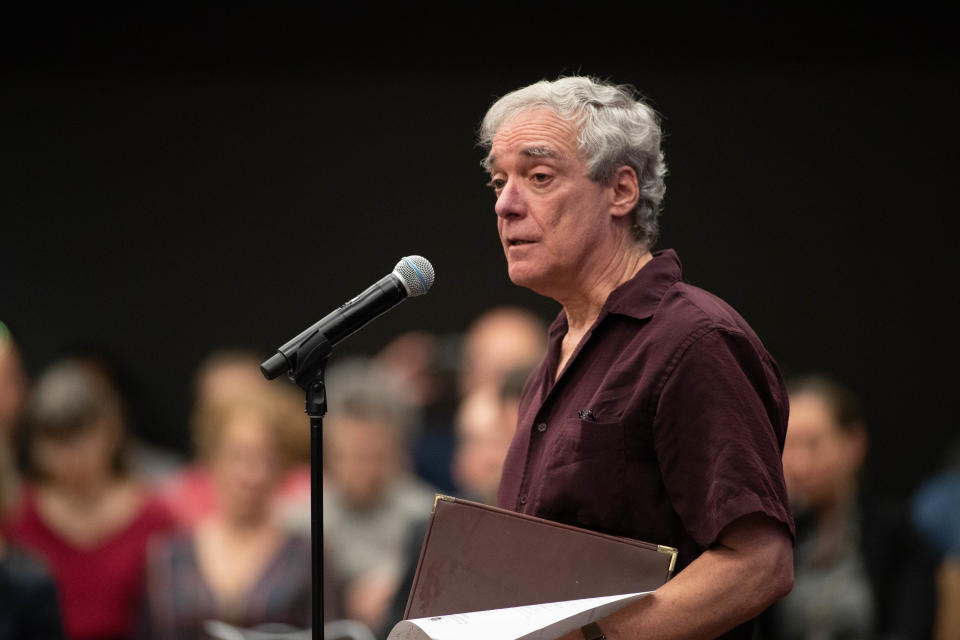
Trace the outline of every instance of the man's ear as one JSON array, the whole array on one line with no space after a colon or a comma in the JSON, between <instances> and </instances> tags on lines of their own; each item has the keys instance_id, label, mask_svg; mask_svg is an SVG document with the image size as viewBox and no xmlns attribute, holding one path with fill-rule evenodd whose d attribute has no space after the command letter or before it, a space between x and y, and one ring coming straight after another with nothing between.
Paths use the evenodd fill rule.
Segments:
<instances>
[{"instance_id":1,"label":"man's ear","mask_svg":"<svg viewBox=\"0 0 960 640\"><path fill-rule=\"evenodd\" d=\"M616 170L609 183L610 195L610 214L616 217L624 216L630 213L636 206L639 199L639 191L638 176L633 168L627 165L623 165Z\"/></svg>"}]
</instances>

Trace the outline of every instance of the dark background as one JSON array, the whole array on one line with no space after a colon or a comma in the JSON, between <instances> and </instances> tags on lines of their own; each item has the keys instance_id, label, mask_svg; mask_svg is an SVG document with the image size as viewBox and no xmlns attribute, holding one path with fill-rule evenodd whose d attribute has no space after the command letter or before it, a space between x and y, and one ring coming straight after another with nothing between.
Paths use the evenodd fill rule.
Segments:
<instances>
[{"instance_id":1,"label":"dark background","mask_svg":"<svg viewBox=\"0 0 960 640\"><path fill-rule=\"evenodd\" d=\"M336 13L316 5L240 3L228 9L139 5L122 9L35 4L5 11L0 24L3 83L0 95L0 318L12 328L33 376L66 349L80 345L103 347L118 360L137 405L137 429L152 442L185 450L192 370L208 350L228 344L270 350L384 274L404 255L419 253L434 262L438 281L428 296L407 302L340 346L337 355L372 352L406 329L459 333L477 313L496 304L520 304L551 320L558 306L508 283L475 137L476 126L493 98L541 78L582 72L636 85L663 115L669 176L661 245L679 250L687 280L720 295L740 310L787 372L828 371L851 385L864 401L873 435L871 474L877 488L903 496L936 467L955 434L956 204L960 100L955 10L939 8L770 11L741 3L704 13L688 8L567 8L555 5L456 7L457 15L412 5L386 10L363 6Z\"/></svg>"}]
</instances>

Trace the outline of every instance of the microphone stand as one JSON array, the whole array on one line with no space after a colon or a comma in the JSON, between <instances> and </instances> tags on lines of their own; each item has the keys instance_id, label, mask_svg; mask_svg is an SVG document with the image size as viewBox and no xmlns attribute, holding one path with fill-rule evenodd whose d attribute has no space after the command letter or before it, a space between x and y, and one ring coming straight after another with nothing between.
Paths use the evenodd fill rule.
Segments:
<instances>
[{"instance_id":1,"label":"microphone stand","mask_svg":"<svg viewBox=\"0 0 960 640\"><path fill-rule=\"evenodd\" d=\"M325 361L324 366L319 368L312 378L306 393L306 411L310 420L311 478L311 543L312 565L312 621L314 634L323 630L323 585L323 504L322 481L322 434L323 418L327 410L327 403L324 379Z\"/></svg>"},{"instance_id":2,"label":"microphone stand","mask_svg":"<svg viewBox=\"0 0 960 640\"><path fill-rule=\"evenodd\" d=\"M261 364L260 370L267 379L274 379L284 372L306 393L305 410L310 420L311 466L312 623L314 636L323 632L323 538L322 455L322 420L328 408L324 377L326 365L334 344L345 338L411 295L423 295L433 283L434 275L432 264L420 255L402 258L393 271L363 292L280 347L277 352ZM330 340L323 332L330 332Z\"/></svg>"},{"instance_id":3,"label":"microphone stand","mask_svg":"<svg viewBox=\"0 0 960 640\"><path fill-rule=\"evenodd\" d=\"M323 505L322 482L322 430L323 418L327 411L327 399L324 376L327 362L332 350L332 344L318 330L301 345L295 363L288 373L289 377L305 391L305 411L310 420L311 480L310 494L311 498L312 609L313 636L319 640L323 638Z\"/></svg>"}]
</instances>

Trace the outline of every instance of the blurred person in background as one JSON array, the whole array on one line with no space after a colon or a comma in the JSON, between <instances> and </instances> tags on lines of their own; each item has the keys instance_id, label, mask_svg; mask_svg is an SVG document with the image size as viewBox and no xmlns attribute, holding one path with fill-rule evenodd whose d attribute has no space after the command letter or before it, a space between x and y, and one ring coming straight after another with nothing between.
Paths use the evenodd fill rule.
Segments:
<instances>
[{"instance_id":1,"label":"blurred person in background","mask_svg":"<svg viewBox=\"0 0 960 640\"><path fill-rule=\"evenodd\" d=\"M474 391L464 398L456 417L457 444L452 463L454 480L459 494L465 498L487 504L496 504L496 493L499 486L502 464L513 435L513 429L505 429L501 419L501 405L495 390L486 387Z\"/></svg>"},{"instance_id":2,"label":"blurred person in background","mask_svg":"<svg viewBox=\"0 0 960 640\"><path fill-rule=\"evenodd\" d=\"M483 313L471 323L464 337L460 381L461 398L481 387L500 388L507 373L519 367L532 367L542 361L546 347L546 325L531 312L515 307L497 307Z\"/></svg>"},{"instance_id":3,"label":"blurred person in background","mask_svg":"<svg viewBox=\"0 0 960 640\"><path fill-rule=\"evenodd\" d=\"M32 640L62 640L64 636L55 585L49 573L39 561L20 549L7 543L0 528L0 640L16 640L28 638ZM12 498L15 485L12 455L6 442L0 438L0 520Z\"/></svg>"},{"instance_id":4,"label":"blurred person in background","mask_svg":"<svg viewBox=\"0 0 960 640\"><path fill-rule=\"evenodd\" d=\"M422 427L411 445L414 468L418 475L442 491L454 492L459 488L452 475L454 454L457 444L455 429L456 415L464 399L479 389L486 389L486 395L495 394L507 372L516 367L535 364L542 358L545 347L545 326L533 313L517 307L496 307L483 313L472 322L464 334L443 337L421 332L412 332L399 336L378 354L377 360L398 375L402 381L404 393L409 393L422 414Z\"/></svg>"},{"instance_id":5,"label":"blurred person in background","mask_svg":"<svg viewBox=\"0 0 960 640\"><path fill-rule=\"evenodd\" d=\"M273 499L296 448L283 424L282 400L268 388L204 407L194 422L194 438L197 451L211 480L214 493L213 510L202 517L192 531L152 542L148 559L147 596L139 632L142 637L160 640L194 639L203 637L203 621L214 619L246 629L268 623L281 623L302 629L311 626L311 560L309 540L285 531L273 507Z\"/></svg>"},{"instance_id":6,"label":"blurred person in background","mask_svg":"<svg viewBox=\"0 0 960 640\"><path fill-rule=\"evenodd\" d=\"M859 476L867 455L868 435L860 405L848 388L825 376L813 375L788 382L790 413L783 459L784 472L796 520L795 578L793 592L773 607L761 618L760 637L789 640L894 638L906 640L931 638L935 599L933 573L935 559L913 530L903 510L878 500L864 489Z\"/></svg>"},{"instance_id":7,"label":"blurred person in background","mask_svg":"<svg viewBox=\"0 0 960 640\"><path fill-rule=\"evenodd\" d=\"M6 528L10 540L40 555L52 572L58 590L67 636L76 640L129 637L133 627L134 610L141 595L148 538L172 527L172 519L162 503L126 471L124 449L126 431L122 399L108 383L82 362L66 359L53 364L39 378L27 404L22 440L28 482Z\"/></svg>"},{"instance_id":8,"label":"blurred person in background","mask_svg":"<svg viewBox=\"0 0 960 640\"><path fill-rule=\"evenodd\" d=\"M496 498L504 460L516 427L522 387L533 368L527 366L508 371L499 390L495 394L487 387L476 390L463 400L457 419L458 444L453 464L458 496L496 506ZM387 622L382 628L386 632L402 619L414 580L423 541L430 519L425 518L411 527L406 549L407 570L391 604Z\"/></svg>"},{"instance_id":9,"label":"blurred person in background","mask_svg":"<svg viewBox=\"0 0 960 640\"><path fill-rule=\"evenodd\" d=\"M4 323L0 321L0 440L12 447L14 431L19 420L27 396L27 381L19 351L9 330Z\"/></svg>"},{"instance_id":10,"label":"blurred person in background","mask_svg":"<svg viewBox=\"0 0 960 640\"><path fill-rule=\"evenodd\" d=\"M937 576L938 594L938 607L934 638L938 640L955 640L960 637L960 440L955 440L947 453L945 468L923 484L914 497L912 505L912 520L925 539L942 557Z\"/></svg>"},{"instance_id":11,"label":"blurred person in background","mask_svg":"<svg viewBox=\"0 0 960 640\"><path fill-rule=\"evenodd\" d=\"M424 331L411 331L402 334L391 340L376 356L377 363L392 371L404 393L413 405L421 409L431 406L440 400L445 393L444 388L447 383L443 364L444 354L440 353L445 349L444 338Z\"/></svg>"},{"instance_id":12,"label":"blurred person in background","mask_svg":"<svg viewBox=\"0 0 960 640\"><path fill-rule=\"evenodd\" d=\"M237 348L224 348L211 351L198 366L194 379L194 401L191 420L194 432L201 416L249 397L265 393L271 394L277 398L279 426L287 433L284 438L290 445L290 465L273 500L274 508L283 513L283 520L294 532L309 533L309 424L303 412L303 395L292 385L272 384L264 378L259 369L262 357L254 351ZM216 498L214 484L209 465L200 459L167 480L161 492L180 526L188 530L214 511Z\"/></svg>"},{"instance_id":13,"label":"blurred person in background","mask_svg":"<svg viewBox=\"0 0 960 640\"><path fill-rule=\"evenodd\" d=\"M393 338L376 356L376 362L395 374L402 389L421 415L421 428L411 446L412 466L419 476L442 491L453 491L454 484L450 471L450 462L454 448L453 419L457 406L456 376L459 366L460 335L437 335L421 331L410 331Z\"/></svg>"},{"instance_id":14,"label":"blurred person in background","mask_svg":"<svg viewBox=\"0 0 960 640\"><path fill-rule=\"evenodd\" d=\"M363 623L378 632L386 621L386 613L406 567L405 550L412 526L426 518L432 507L435 491L410 472L408 449L410 440L418 426L418 415L397 378L370 359L352 359L331 366L327 373L328 413L324 421L324 537L327 552L340 571L344 582L344 617Z\"/></svg>"},{"instance_id":15,"label":"blurred person in background","mask_svg":"<svg viewBox=\"0 0 960 640\"><path fill-rule=\"evenodd\" d=\"M142 415L142 406L134 400L139 398L129 373L117 358L101 345L84 343L71 346L65 353L64 357L85 366L92 374L98 376L104 384L112 388L117 397L122 398L122 419L126 427L126 435L124 445L124 465L130 475L147 483L152 487L157 487L178 471L183 465L183 459L173 452L148 442L137 434L138 417Z\"/></svg>"},{"instance_id":16,"label":"blurred person in background","mask_svg":"<svg viewBox=\"0 0 960 640\"><path fill-rule=\"evenodd\" d=\"M14 459L15 441L15 434L26 401L27 389L27 379L19 351L7 326L0 320L0 488L3 498L0 502L0 523L4 520L5 508L15 502L19 489L19 480Z\"/></svg>"},{"instance_id":17,"label":"blurred person in background","mask_svg":"<svg viewBox=\"0 0 960 640\"><path fill-rule=\"evenodd\" d=\"M515 431L519 412L519 401L523 384L532 369L527 366L507 372L498 390L485 386L477 389L464 398L457 416L457 427L458 443L453 463L455 477L458 489L463 497L495 506L504 461Z\"/></svg>"}]
</instances>

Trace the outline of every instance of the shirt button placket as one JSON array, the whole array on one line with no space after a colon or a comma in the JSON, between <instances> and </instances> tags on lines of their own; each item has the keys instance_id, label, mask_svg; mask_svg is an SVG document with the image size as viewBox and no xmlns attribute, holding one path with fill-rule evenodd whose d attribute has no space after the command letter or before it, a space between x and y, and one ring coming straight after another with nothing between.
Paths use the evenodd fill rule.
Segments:
<instances>
[{"instance_id":1,"label":"shirt button placket","mask_svg":"<svg viewBox=\"0 0 960 640\"><path fill-rule=\"evenodd\" d=\"M517 510L520 510L523 506L527 504L528 498L526 491L526 481L524 481L521 487L521 492L517 498L518 505ZM535 424L535 429L537 433L542 433L546 431L548 426L546 422L539 422Z\"/></svg>"}]
</instances>

